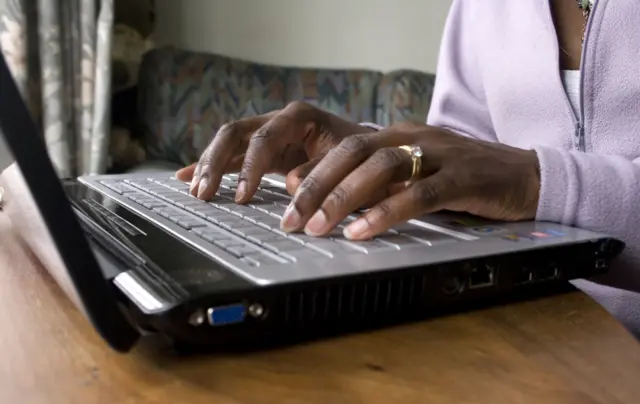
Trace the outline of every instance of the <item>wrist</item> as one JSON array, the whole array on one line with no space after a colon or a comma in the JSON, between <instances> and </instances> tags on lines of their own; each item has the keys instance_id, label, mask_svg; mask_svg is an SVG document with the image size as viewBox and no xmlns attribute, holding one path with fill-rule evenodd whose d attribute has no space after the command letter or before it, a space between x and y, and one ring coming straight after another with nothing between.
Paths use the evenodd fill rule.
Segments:
<instances>
[{"instance_id":1,"label":"wrist","mask_svg":"<svg viewBox=\"0 0 640 404\"><path fill-rule=\"evenodd\" d=\"M527 198L527 211L531 219L535 219L537 212L537 208L539 203L541 183L540 165L538 156L535 150L528 150L524 152L528 162L527 167L528 167L526 179L528 179L526 192Z\"/></svg>"},{"instance_id":2,"label":"wrist","mask_svg":"<svg viewBox=\"0 0 640 404\"><path fill-rule=\"evenodd\" d=\"M384 127L375 123L369 122L362 122L358 124L363 127L371 130L376 132L384 129Z\"/></svg>"}]
</instances>

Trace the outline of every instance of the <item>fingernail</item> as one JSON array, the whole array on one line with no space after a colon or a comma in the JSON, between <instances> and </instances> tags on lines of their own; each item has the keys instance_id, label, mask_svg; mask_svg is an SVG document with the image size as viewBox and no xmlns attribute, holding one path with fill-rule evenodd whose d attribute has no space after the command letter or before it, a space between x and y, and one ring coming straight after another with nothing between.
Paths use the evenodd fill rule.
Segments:
<instances>
[{"instance_id":1,"label":"fingernail","mask_svg":"<svg viewBox=\"0 0 640 404\"><path fill-rule=\"evenodd\" d=\"M324 233L325 228L327 224L327 219L326 215L322 209L320 209L315 213L307 223L304 231L307 235L312 236L316 236Z\"/></svg>"},{"instance_id":2,"label":"fingernail","mask_svg":"<svg viewBox=\"0 0 640 404\"><path fill-rule=\"evenodd\" d=\"M369 223L364 219L357 219L345 228L343 232L345 238L350 239L358 239L362 238L366 234L369 229Z\"/></svg>"},{"instance_id":3,"label":"fingernail","mask_svg":"<svg viewBox=\"0 0 640 404\"><path fill-rule=\"evenodd\" d=\"M235 198L235 201L238 202L244 199L246 192L246 188L247 188L245 179L238 182Z\"/></svg>"},{"instance_id":4,"label":"fingernail","mask_svg":"<svg viewBox=\"0 0 640 404\"><path fill-rule=\"evenodd\" d=\"M280 226L282 230L288 232L296 230L300 227L301 221L301 217L294 204L292 202L287 208L284 213Z\"/></svg>"},{"instance_id":5,"label":"fingernail","mask_svg":"<svg viewBox=\"0 0 640 404\"><path fill-rule=\"evenodd\" d=\"M204 194L209 183L209 182L208 178L205 177L200 180L198 188L198 198L199 198Z\"/></svg>"}]
</instances>

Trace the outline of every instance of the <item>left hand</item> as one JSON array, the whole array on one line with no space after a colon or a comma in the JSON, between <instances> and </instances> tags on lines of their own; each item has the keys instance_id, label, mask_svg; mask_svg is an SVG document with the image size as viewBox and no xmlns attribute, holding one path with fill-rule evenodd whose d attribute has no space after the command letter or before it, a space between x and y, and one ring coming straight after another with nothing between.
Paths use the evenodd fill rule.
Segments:
<instances>
[{"instance_id":1,"label":"left hand","mask_svg":"<svg viewBox=\"0 0 640 404\"><path fill-rule=\"evenodd\" d=\"M373 201L373 206L345 228L345 236L354 240L368 239L400 223L424 214L444 210L466 212L489 219L511 221L534 219L536 213L539 195L540 177L536 152L464 137L444 129L423 125L402 123L376 133L350 136L330 151L299 185L282 221L282 228L286 231L304 230L308 235L319 236L327 234L353 212ZM413 164L412 155L397 147L402 145L419 146L423 152L421 172L409 186L403 185L411 176Z\"/></svg>"}]
</instances>

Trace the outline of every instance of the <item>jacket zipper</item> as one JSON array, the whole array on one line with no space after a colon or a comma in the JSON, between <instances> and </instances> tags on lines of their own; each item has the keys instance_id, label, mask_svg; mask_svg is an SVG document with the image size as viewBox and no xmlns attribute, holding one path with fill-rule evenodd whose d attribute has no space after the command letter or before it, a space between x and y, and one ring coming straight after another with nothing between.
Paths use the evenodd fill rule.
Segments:
<instances>
[{"instance_id":1,"label":"jacket zipper","mask_svg":"<svg viewBox=\"0 0 640 404\"><path fill-rule=\"evenodd\" d=\"M577 146L576 147L577 151L586 152L586 146L584 124L584 65L588 41L593 18L598 7L599 1L595 0L593 3L585 29L581 53L580 74L580 84L579 117L576 129Z\"/></svg>"},{"instance_id":2,"label":"jacket zipper","mask_svg":"<svg viewBox=\"0 0 640 404\"><path fill-rule=\"evenodd\" d=\"M564 88L563 90L566 103L568 108L571 113L572 120L574 124L574 133L572 137L572 143L575 150L584 152L586 147L585 140L585 133L583 124L584 116L584 62L591 24L599 1L595 1L585 28L584 39L581 52L581 60L579 69L580 75L580 81L579 86L580 90L579 107L578 116L573 112L573 108ZM551 12L552 8L551 0L548 0L548 8L550 21L553 28L558 56L560 51L557 39L557 31L554 24L553 17Z\"/></svg>"}]
</instances>

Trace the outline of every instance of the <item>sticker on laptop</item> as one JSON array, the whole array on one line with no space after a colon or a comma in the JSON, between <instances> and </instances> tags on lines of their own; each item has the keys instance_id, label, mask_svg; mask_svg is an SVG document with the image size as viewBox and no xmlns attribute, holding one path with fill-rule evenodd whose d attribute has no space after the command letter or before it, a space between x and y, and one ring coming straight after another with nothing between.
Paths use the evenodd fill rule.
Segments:
<instances>
[{"instance_id":1,"label":"sticker on laptop","mask_svg":"<svg viewBox=\"0 0 640 404\"><path fill-rule=\"evenodd\" d=\"M516 242L522 240L531 240L533 241L558 237L564 236L564 234L557 231L552 231L546 230L544 231L536 231L529 233L525 234L519 233L515 233L502 236L503 239Z\"/></svg>"},{"instance_id":2,"label":"sticker on laptop","mask_svg":"<svg viewBox=\"0 0 640 404\"><path fill-rule=\"evenodd\" d=\"M479 227L475 227L471 228L472 231L477 233L484 234L489 234L499 232L503 230L503 229L498 227L492 226L477 226Z\"/></svg>"}]
</instances>

